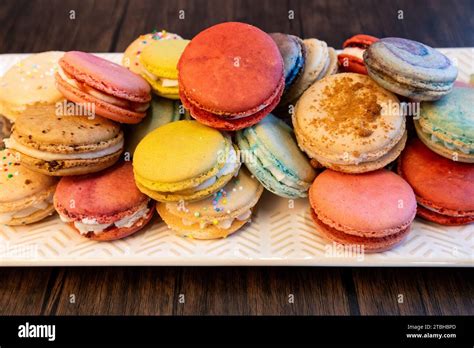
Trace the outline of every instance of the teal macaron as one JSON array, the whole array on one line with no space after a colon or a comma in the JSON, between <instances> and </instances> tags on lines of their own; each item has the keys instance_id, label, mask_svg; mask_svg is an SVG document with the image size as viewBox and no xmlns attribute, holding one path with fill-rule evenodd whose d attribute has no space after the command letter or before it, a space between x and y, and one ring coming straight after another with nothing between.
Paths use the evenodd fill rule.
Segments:
<instances>
[{"instance_id":1,"label":"teal macaron","mask_svg":"<svg viewBox=\"0 0 474 348\"><path fill-rule=\"evenodd\" d=\"M125 152L133 154L136 147L141 140L150 132L159 127L168 123L180 120L181 118L185 118L185 109L181 106L179 101L175 101L157 96L153 96L147 115L139 124L126 126L126 137Z\"/></svg>"},{"instance_id":2,"label":"teal macaron","mask_svg":"<svg viewBox=\"0 0 474 348\"><path fill-rule=\"evenodd\" d=\"M438 101L421 103L419 120L415 120L415 127L419 138L433 151L444 157L461 162L474 163L474 88L454 87L452 92Z\"/></svg>"},{"instance_id":3,"label":"teal macaron","mask_svg":"<svg viewBox=\"0 0 474 348\"><path fill-rule=\"evenodd\" d=\"M315 171L311 165L308 159L300 150L297 145L292 129L285 123L271 114L270 114L261 121L255 125L237 132L236 137L241 153L242 160L250 171L262 184L268 190L279 196L287 198L298 198L307 196L307 192L316 175Z\"/></svg>"}]
</instances>

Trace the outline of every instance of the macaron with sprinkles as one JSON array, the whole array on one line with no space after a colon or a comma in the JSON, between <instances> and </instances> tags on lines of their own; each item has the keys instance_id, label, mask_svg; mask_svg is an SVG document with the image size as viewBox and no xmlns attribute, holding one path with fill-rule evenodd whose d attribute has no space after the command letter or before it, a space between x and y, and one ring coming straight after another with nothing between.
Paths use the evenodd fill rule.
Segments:
<instances>
[{"instance_id":1,"label":"macaron with sprinkles","mask_svg":"<svg viewBox=\"0 0 474 348\"><path fill-rule=\"evenodd\" d=\"M122 65L137 74L141 74L143 68L140 64L140 56L144 48L154 41L159 40L180 40L183 38L175 33L170 33L165 30L158 31L154 30L153 32L141 35L130 44L126 49L123 55L122 60Z\"/></svg>"},{"instance_id":2,"label":"macaron with sprinkles","mask_svg":"<svg viewBox=\"0 0 474 348\"><path fill-rule=\"evenodd\" d=\"M133 170L131 162L121 162L101 172L86 175L62 178L58 184L54 197L54 206L62 221L68 223L82 236L95 241L110 241L124 238L133 234L144 228L152 218L155 208L155 203L137 189L134 181Z\"/></svg>"},{"instance_id":3,"label":"macaron with sprinkles","mask_svg":"<svg viewBox=\"0 0 474 348\"><path fill-rule=\"evenodd\" d=\"M151 98L150 86L142 77L119 65L89 53L77 51L66 52L59 62L59 69L55 76L58 88L65 98L82 106L90 112L117 122L132 124L138 123L145 117Z\"/></svg>"},{"instance_id":4,"label":"macaron with sprinkles","mask_svg":"<svg viewBox=\"0 0 474 348\"><path fill-rule=\"evenodd\" d=\"M247 167L263 185L268 190L279 196L287 198L299 198L307 196L307 192L316 175L315 171L310 164L309 160L299 149L292 130L286 123L270 114L257 124L253 126L237 132L236 137L240 150L246 153L243 160Z\"/></svg>"},{"instance_id":5,"label":"macaron with sprinkles","mask_svg":"<svg viewBox=\"0 0 474 348\"><path fill-rule=\"evenodd\" d=\"M369 46L363 55L365 65L369 74L379 85L392 92L416 100L436 100L450 93L458 73L457 68L449 58L437 50L417 41L400 38L389 37L381 39Z\"/></svg>"},{"instance_id":6,"label":"macaron with sprinkles","mask_svg":"<svg viewBox=\"0 0 474 348\"><path fill-rule=\"evenodd\" d=\"M141 191L157 201L164 202L195 201L208 197L223 187L238 171L240 167L240 161L230 137L212 128L208 127L193 120L182 120L164 125L149 133L138 145L133 155L133 163L136 183Z\"/></svg>"},{"instance_id":7,"label":"macaron with sprinkles","mask_svg":"<svg viewBox=\"0 0 474 348\"><path fill-rule=\"evenodd\" d=\"M65 99L57 88L55 82L55 74L58 69L58 62L65 52L54 51L50 51L31 55L13 65L0 79L0 115L3 115L14 122L19 115L41 115L55 109L55 103Z\"/></svg>"},{"instance_id":8,"label":"macaron with sprinkles","mask_svg":"<svg viewBox=\"0 0 474 348\"><path fill-rule=\"evenodd\" d=\"M250 174L246 169L242 169L237 176L233 178L222 188L211 196L205 199L190 203L158 203L157 208L158 212L166 224L173 230L180 235L184 237L199 239L211 239L224 238L237 231L250 221L254 208L258 201L263 191L263 187Z\"/></svg>"},{"instance_id":9,"label":"macaron with sprinkles","mask_svg":"<svg viewBox=\"0 0 474 348\"><path fill-rule=\"evenodd\" d=\"M12 226L30 224L41 220L54 213L53 199L53 195L56 189L57 179L31 170L20 163L18 154L8 150L0 150L0 224L4 224Z\"/></svg>"}]
</instances>

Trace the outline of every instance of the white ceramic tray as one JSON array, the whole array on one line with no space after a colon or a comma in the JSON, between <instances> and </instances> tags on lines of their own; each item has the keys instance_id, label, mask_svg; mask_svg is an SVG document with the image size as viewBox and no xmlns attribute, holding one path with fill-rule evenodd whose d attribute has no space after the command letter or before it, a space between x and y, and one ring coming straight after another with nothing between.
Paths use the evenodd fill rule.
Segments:
<instances>
[{"instance_id":1,"label":"white ceramic tray","mask_svg":"<svg viewBox=\"0 0 474 348\"><path fill-rule=\"evenodd\" d=\"M232 265L351 266L441 266L472 267L474 263L474 224L458 227L444 227L417 219L413 222L412 231L404 242L393 250L377 254L364 254L354 250L345 250L323 239L318 233L311 219L307 201L302 199L294 202L294 206L287 200L265 192L252 219L252 224L248 224L237 233L225 239L212 241L201 241L177 237L156 215L152 223L142 231L126 239L108 243L99 243L85 239L67 225L62 223L56 215L36 224L18 227L0 226L0 266L70 266L139 265L211 265L215 266ZM457 63L459 68L459 80L468 82L470 74L474 74L474 48L440 49ZM0 55L0 75L25 55ZM121 54L109 53L101 55L116 62L120 62Z\"/></svg>"}]
</instances>

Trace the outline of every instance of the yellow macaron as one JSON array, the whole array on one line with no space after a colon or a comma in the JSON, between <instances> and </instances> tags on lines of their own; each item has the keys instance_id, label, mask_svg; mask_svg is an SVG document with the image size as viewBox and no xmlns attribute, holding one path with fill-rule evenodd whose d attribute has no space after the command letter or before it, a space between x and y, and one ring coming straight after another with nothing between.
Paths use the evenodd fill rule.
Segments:
<instances>
[{"instance_id":1,"label":"yellow macaron","mask_svg":"<svg viewBox=\"0 0 474 348\"><path fill-rule=\"evenodd\" d=\"M167 124L156 129L150 133L138 144L133 156L133 163L136 183L140 190L155 200L163 202L192 201L208 197L221 188L233 177L240 167L240 162L235 149L229 137L214 129L201 124L196 121L183 120Z\"/></svg>"},{"instance_id":2,"label":"yellow macaron","mask_svg":"<svg viewBox=\"0 0 474 348\"><path fill-rule=\"evenodd\" d=\"M172 99L179 99L178 78L178 74L177 65L182 53L190 40L159 40L151 43L144 48L139 58L139 61L143 68L141 74L151 85L155 93L161 96Z\"/></svg>"}]
</instances>

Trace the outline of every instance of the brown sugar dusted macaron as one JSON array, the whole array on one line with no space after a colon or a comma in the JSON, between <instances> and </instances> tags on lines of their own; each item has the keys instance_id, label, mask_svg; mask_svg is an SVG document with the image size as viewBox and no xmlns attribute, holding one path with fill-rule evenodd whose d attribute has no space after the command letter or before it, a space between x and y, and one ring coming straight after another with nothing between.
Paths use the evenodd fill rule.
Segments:
<instances>
[{"instance_id":1,"label":"brown sugar dusted macaron","mask_svg":"<svg viewBox=\"0 0 474 348\"><path fill-rule=\"evenodd\" d=\"M344 245L357 245L363 247L364 252L378 252L390 249L400 243L408 234L416 213L416 200L413 191L407 182L393 172L382 169L368 173L360 174L348 174L327 170L318 176L311 187L309 193L309 197L312 210L312 216L318 232L328 239Z\"/></svg>"},{"instance_id":2,"label":"brown sugar dusted macaron","mask_svg":"<svg viewBox=\"0 0 474 348\"><path fill-rule=\"evenodd\" d=\"M135 184L133 176L133 170L131 162L120 162L114 166L98 173L80 176L61 178L54 196L54 205L62 220L70 224L82 235L88 238L99 241L108 241L126 237L140 230L151 220L154 210L154 202L139 191Z\"/></svg>"},{"instance_id":3,"label":"brown sugar dusted macaron","mask_svg":"<svg viewBox=\"0 0 474 348\"><path fill-rule=\"evenodd\" d=\"M95 172L111 166L118 160L122 152L124 145L123 133L118 124L101 117L90 118L83 116L57 116L53 113L39 117L23 115L18 117L13 127L11 137L5 140L6 147L17 154L22 164L32 170L48 175L56 176L77 175Z\"/></svg>"},{"instance_id":4,"label":"brown sugar dusted macaron","mask_svg":"<svg viewBox=\"0 0 474 348\"><path fill-rule=\"evenodd\" d=\"M254 26L236 22L228 22L213 26L203 31L193 38L184 51L178 63L180 97L185 108L190 110L191 116L205 125L222 130L238 130L255 124L273 110L279 102L285 85L283 61L277 46L270 36Z\"/></svg>"},{"instance_id":5,"label":"brown sugar dusted macaron","mask_svg":"<svg viewBox=\"0 0 474 348\"><path fill-rule=\"evenodd\" d=\"M292 120L298 144L302 150L325 167L338 171L349 173L362 173L380 169L396 159L403 149L407 138L405 118L401 111L399 101L395 95L379 86L369 76L353 73L342 73L329 76L313 84L302 96L297 103Z\"/></svg>"},{"instance_id":6,"label":"brown sugar dusted macaron","mask_svg":"<svg viewBox=\"0 0 474 348\"><path fill-rule=\"evenodd\" d=\"M461 225L474 222L474 164L456 162L441 156L432 151L418 139L413 139L407 146L399 159L398 170L400 174L413 188L417 198L418 206L417 215L425 219L443 225Z\"/></svg>"}]
</instances>

